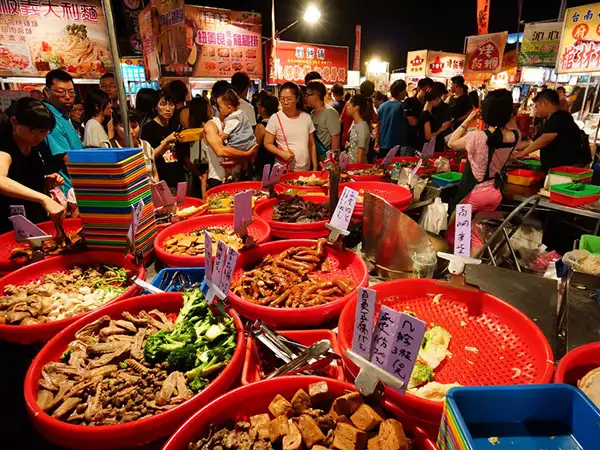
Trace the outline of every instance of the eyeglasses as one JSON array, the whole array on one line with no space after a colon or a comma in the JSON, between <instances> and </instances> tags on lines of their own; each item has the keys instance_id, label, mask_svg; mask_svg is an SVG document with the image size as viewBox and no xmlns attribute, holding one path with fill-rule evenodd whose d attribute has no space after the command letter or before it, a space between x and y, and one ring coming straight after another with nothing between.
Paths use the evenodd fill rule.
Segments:
<instances>
[{"instance_id":1,"label":"eyeglasses","mask_svg":"<svg viewBox=\"0 0 600 450\"><path fill-rule=\"evenodd\" d=\"M280 101L281 103L285 103L296 102L296 98L294 97L280 97Z\"/></svg>"},{"instance_id":2,"label":"eyeglasses","mask_svg":"<svg viewBox=\"0 0 600 450\"><path fill-rule=\"evenodd\" d=\"M100 88L103 89L109 90L116 89L116 85L114 84L100 84Z\"/></svg>"},{"instance_id":3,"label":"eyeglasses","mask_svg":"<svg viewBox=\"0 0 600 450\"><path fill-rule=\"evenodd\" d=\"M61 97L67 97L65 96L74 97L75 95L75 90L62 90L64 89L54 90L52 88L51 92L55 94L56 96Z\"/></svg>"}]
</instances>

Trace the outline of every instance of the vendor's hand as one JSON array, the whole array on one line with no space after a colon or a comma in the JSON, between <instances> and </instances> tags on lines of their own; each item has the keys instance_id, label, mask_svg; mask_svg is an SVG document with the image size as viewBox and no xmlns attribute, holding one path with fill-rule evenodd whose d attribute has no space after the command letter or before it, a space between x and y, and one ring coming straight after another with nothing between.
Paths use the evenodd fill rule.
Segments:
<instances>
[{"instance_id":1,"label":"vendor's hand","mask_svg":"<svg viewBox=\"0 0 600 450\"><path fill-rule=\"evenodd\" d=\"M62 186L64 183L64 179L61 175L57 173L52 173L54 174L47 175L45 178L46 183L48 188L52 189L58 186Z\"/></svg>"},{"instance_id":2,"label":"vendor's hand","mask_svg":"<svg viewBox=\"0 0 600 450\"><path fill-rule=\"evenodd\" d=\"M284 150L282 149L279 154L280 158L289 163L293 161L295 158L295 156L293 152L286 150Z\"/></svg>"},{"instance_id":3,"label":"vendor's hand","mask_svg":"<svg viewBox=\"0 0 600 450\"><path fill-rule=\"evenodd\" d=\"M439 130L440 131L444 131L451 127L452 123L452 121L447 121L443 123Z\"/></svg>"},{"instance_id":4,"label":"vendor's hand","mask_svg":"<svg viewBox=\"0 0 600 450\"><path fill-rule=\"evenodd\" d=\"M42 205L46 211L49 217L53 221L61 221L65 214L65 207L55 201L49 197L47 197L42 201Z\"/></svg>"},{"instance_id":5,"label":"vendor's hand","mask_svg":"<svg viewBox=\"0 0 600 450\"><path fill-rule=\"evenodd\" d=\"M472 110L468 117L467 118L464 123L467 124L468 124L474 120L479 119L481 114L480 110Z\"/></svg>"},{"instance_id":6,"label":"vendor's hand","mask_svg":"<svg viewBox=\"0 0 600 450\"><path fill-rule=\"evenodd\" d=\"M374 148L375 153L379 153L381 148L379 143L375 143Z\"/></svg>"}]
</instances>

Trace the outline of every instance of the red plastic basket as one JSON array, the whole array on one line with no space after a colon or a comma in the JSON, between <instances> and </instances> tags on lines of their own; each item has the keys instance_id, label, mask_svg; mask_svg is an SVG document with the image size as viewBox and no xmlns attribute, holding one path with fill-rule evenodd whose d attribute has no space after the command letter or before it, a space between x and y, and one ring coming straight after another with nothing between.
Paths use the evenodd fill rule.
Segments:
<instances>
[{"instance_id":1,"label":"red plastic basket","mask_svg":"<svg viewBox=\"0 0 600 450\"><path fill-rule=\"evenodd\" d=\"M171 437L162 450L187 450L189 442L194 442L207 434L211 425L222 425L226 423L258 414L268 412L268 407L273 398L279 394L290 400L299 389L307 391L310 384L326 380L331 395L335 398L344 394L348 391L356 391L356 386L338 380L309 376L294 376L292 377L281 377L262 381L241 387L220 397L204 407L193 416ZM386 399L381 405L389 415L401 422L405 431L412 440L412 448L416 450L437 450L437 446L429 439L410 416Z\"/></svg>"},{"instance_id":2,"label":"red plastic basket","mask_svg":"<svg viewBox=\"0 0 600 450\"><path fill-rule=\"evenodd\" d=\"M206 198L208 199L212 196L224 192L232 194L243 191L247 190L262 189L262 181L247 181L245 182L239 182L220 185L208 190L206 193ZM276 192L283 192L283 188L282 188L277 185L276 184L275 189ZM255 206L261 204L264 200L260 200L255 202Z\"/></svg>"},{"instance_id":3,"label":"red plastic basket","mask_svg":"<svg viewBox=\"0 0 600 450\"><path fill-rule=\"evenodd\" d=\"M332 351L339 355L341 353L336 333L329 330L296 330L294 331L279 331L280 334L303 345L310 346L319 341L325 339L330 340ZM246 356L242 373L241 382L244 385L261 381L262 379L259 369L254 337L249 336L247 341ZM324 369L327 373L329 378L345 381L344 371L340 360L335 367L333 364Z\"/></svg>"},{"instance_id":4,"label":"red plastic basket","mask_svg":"<svg viewBox=\"0 0 600 450\"><path fill-rule=\"evenodd\" d=\"M326 227L325 229L317 231L287 231L276 229L272 229L272 235L274 238L285 239L315 239L324 238L329 236L330 232Z\"/></svg>"},{"instance_id":5,"label":"red plastic basket","mask_svg":"<svg viewBox=\"0 0 600 450\"><path fill-rule=\"evenodd\" d=\"M16 240L14 231L11 231L0 235L0 274L7 274L29 263L24 258L20 258L15 260L8 260L13 249L18 248L29 247L29 243L18 243ZM63 227L66 233L73 233L82 229L82 220L78 218L76 219L65 219L63 222ZM53 222L49 221L41 223L35 225L40 228L40 229L50 235L55 236L56 232L55 227ZM53 258L53 256L49 256L45 259Z\"/></svg>"},{"instance_id":6,"label":"red plastic basket","mask_svg":"<svg viewBox=\"0 0 600 450\"><path fill-rule=\"evenodd\" d=\"M276 205L283 198L289 199L291 197L283 197L279 199L270 199L255 208L254 215L264 220L270 225L272 232L275 230L281 230L289 232L311 232L327 230L325 224L329 222L329 219L321 221L308 223L290 223L273 220L273 212ZM301 198L306 201L317 204L322 204L330 202L328 197L314 196L302 196Z\"/></svg>"},{"instance_id":7,"label":"red plastic basket","mask_svg":"<svg viewBox=\"0 0 600 450\"><path fill-rule=\"evenodd\" d=\"M420 158L415 156L416 157L405 156L403 157L394 157L391 164L398 163L418 163L418 162ZM376 165L380 165L383 163L384 159L385 158L380 158L375 161Z\"/></svg>"},{"instance_id":8,"label":"red plastic basket","mask_svg":"<svg viewBox=\"0 0 600 450\"><path fill-rule=\"evenodd\" d=\"M524 169L519 169L507 172L508 182L510 184L526 186L529 186L540 182L544 175L543 173Z\"/></svg>"},{"instance_id":9,"label":"red plastic basket","mask_svg":"<svg viewBox=\"0 0 600 450\"><path fill-rule=\"evenodd\" d=\"M382 198L402 212L412 201L413 196L410 190L396 184L379 182L353 182L340 185L340 194L346 186L358 191L369 192ZM362 217L363 210L363 206L362 202L357 202L353 215Z\"/></svg>"},{"instance_id":10,"label":"red plastic basket","mask_svg":"<svg viewBox=\"0 0 600 450\"><path fill-rule=\"evenodd\" d=\"M315 175L320 179L324 179L329 181L329 171L301 171L299 172L290 172L282 174L280 180L280 185L286 190L291 189L296 191L300 193L307 193L312 192L323 193L327 194L329 190L328 185L324 186L300 186L286 183L286 181L298 180L301 177L310 177L311 175Z\"/></svg>"},{"instance_id":11,"label":"red plastic basket","mask_svg":"<svg viewBox=\"0 0 600 450\"><path fill-rule=\"evenodd\" d=\"M231 304L240 315L252 320L261 319L266 323L278 329L299 329L314 328L338 317L345 304L358 295L356 289L348 295L325 305L297 309L285 308L276 308L258 305L248 301L230 292L229 297ZM348 250L339 251L329 245L325 245L327 260L330 266L329 274L333 277L343 277L352 279L356 287L368 287L368 270L364 261L356 254ZM298 239L266 243L240 254L232 279L236 280L240 279L244 270L249 270L257 265L268 255L277 255L289 248L299 246L316 246L317 241L311 240Z\"/></svg>"},{"instance_id":12,"label":"red plastic basket","mask_svg":"<svg viewBox=\"0 0 600 450\"><path fill-rule=\"evenodd\" d=\"M203 200L192 197L185 197L184 204L176 209L181 210L192 206L197 207L205 205L207 203ZM193 215L183 219L179 219L179 221L186 220L206 215L208 213L208 209L204 209L204 210ZM169 222L167 223L162 223L157 225L157 229L160 231L174 224Z\"/></svg>"},{"instance_id":13,"label":"red plastic basket","mask_svg":"<svg viewBox=\"0 0 600 450\"><path fill-rule=\"evenodd\" d=\"M578 382L590 371L600 367L600 342L596 342L587 344L574 349L567 353L560 361L556 369L554 380L555 383L564 383L576 386Z\"/></svg>"},{"instance_id":14,"label":"red plastic basket","mask_svg":"<svg viewBox=\"0 0 600 450\"><path fill-rule=\"evenodd\" d=\"M371 286L377 293L377 308L384 304L398 311L412 311L425 322L438 324L447 330L452 336L449 349L453 356L445 359L435 371L435 381L442 383L459 383L466 386L548 383L552 377L554 358L548 341L534 322L517 309L494 296L483 292L458 289L445 282L422 279L406 279L387 282ZM401 395L390 389L386 389L386 396L419 421L433 439L437 435L444 404L417 397L409 393ZM354 298L345 307L340 317L338 334L345 364L351 375L356 376L359 368L344 355L352 345L356 303ZM443 294L438 304L433 303L433 294ZM477 354L465 350L467 346L479 349ZM516 377L512 367L520 368L521 374Z\"/></svg>"},{"instance_id":15,"label":"red plastic basket","mask_svg":"<svg viewBox=\"0 0 600 450\"><path fill-rule=\"evenodd\" d=\"M171 434L192 414L204 405L226 392L237 382L242 369L245 352L245 338L243 325L238 315L232 310L228 311L234 319L238 331L237 338L237 346L232 359L227 366L206 388L189 400L174 408L149 418L123 424L106 426L84 426L70 424L51 417L37 406L38 381L43 367L49 362L58 361L68 344L74 339L75 333L85 326L105 315L117 319L125 311L135 314L142 310L148 311L155 309L165 313L177 313L182 305L182 295L178 292L137 297L113 304L102 310L98 310L76 322L53 338L40 352L33 361L26 375L24 391L27 411L36 429L48 440L61 446L103 450L137 446L153 441Z\"/></svg>"},{"instance_id":16,"label":"red plastic basket","mask_svg":"<svg viewBox=\"0 0 600 450\"><path fill-rule=\"evenodd\" d=\"M383 181L386 177L383 175L356 175L348 173L351 178L356 181ZM368 169L378 166L375 164L348 164L345 170L346 172L350 172L354 170L359 170Z\"/></svg>"},{"instance_id":17,"label":"red plastic basket","mask_svg":"<svg viewBox=\"0 0 600 450\"><path fill-rule=\"evenodd\" d=\"M600 198L600 194L578 197L566 195L555 191L550 190L550 201L561 204L574 207L587 205L595 203Z\"/></svg>"},{"instance_id":18,"label":"red plastic basket","mask_svg":"<svg viewBox=\"0 0 600 450\"><path fill-rule=\"evenodd\" d=\"M143 265L137 267L131 257L125 257L122 252L108 251L88 251L59 256L32 264L0 278L0 291L3 295L4 287L9 284L20 285L39 280L43 275L55 272L67 271L77 265L109 264L122 267L133 272L141 279L145 278L146 271ZM10 325L0 324L0 340L16 343L27 344L46 341L68 326L85 316L96 311L101 311L116 302L136 295L141 289L133 283L122 295L106 305L89 312L80 314L72 317L37 325Z\"/></svg>"},{"instance_id":19,"label":"red plastic basket","mask_svg":"<svg viewBox=\"0 0 600 450\"><path fill-rule=\"evenodd\" d=\"M228 228L233 230L233 226L234 214L220 214L218 215L209 215L189 220L175 224L160 232L157 236L154 242L154 247L157 258L169 267L197 267L204 266L205 256L184 256L171 254L163 250L164 241L170 237L177 234L188 233L201 229L208 228ZM256 217L248 227L248 234L253 237L257 244L267 242L271 237L271 229L268 223L259 218Z\"/></svg>"}]
</instances>

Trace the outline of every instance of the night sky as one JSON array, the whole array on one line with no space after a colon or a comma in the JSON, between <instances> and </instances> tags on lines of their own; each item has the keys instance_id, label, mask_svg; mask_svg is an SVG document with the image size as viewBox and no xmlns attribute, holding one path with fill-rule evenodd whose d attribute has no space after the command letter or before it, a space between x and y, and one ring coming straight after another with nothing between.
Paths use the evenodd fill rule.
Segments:
<instances>
[{"instance_id":1,"label":"night sky","mask_svg":"<svg viewBox=\"0 0 600 450\"><path fill-rule=\"evenodd\" d=\"M350 47L350 65L354 49L354 29L357 24L362 25L361 65L364 71L364 62L376 55L389 62L392 70L406 67L406 55L409 50L430 49L463 53L464 37L476 33L476 0L416 0L409 2L401 0L326 0L276 0L276 24L279 31L297 19L301 19L306 5L313 3L320 7L322 14L321 23L314 25L300 23L282 35L280 39L323 44L344 45ZM263 16L263 36L271 37L271 0L186 0L186 4L227 8L235 10L260 12ZM517 0L490 0L491 4L489 32L503 31L516 32L518 19ZM558 19L561 0L523 0L522 20L529 22ZM568 0L569 7L594 3L593 0Z\"/></svg>"}]
</instances>

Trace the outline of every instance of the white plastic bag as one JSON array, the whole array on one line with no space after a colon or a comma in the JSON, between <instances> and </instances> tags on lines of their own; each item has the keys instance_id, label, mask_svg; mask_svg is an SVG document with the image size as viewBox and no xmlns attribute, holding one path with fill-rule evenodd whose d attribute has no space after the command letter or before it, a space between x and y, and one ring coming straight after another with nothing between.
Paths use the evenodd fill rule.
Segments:
<instances>
[{"instance_id":1,"label":"white plastic bag","mask_svg":"<svg viewBox=\"0 0 600 450\"><path fill-rule=\"evenodd\" d=\"M448 219L447 204L442 204L441 198L437 197L431 205L427 206L421 218L420 223L421 227L426 231L436 234L439 234L442 230L446 230L448 226Z\"/></svg>"},{"instance_id":2,"label":"white plastic bag","mask_svg":"<svg viewBox=\"0 0 600 450\"><path fill-rule=\"evenodd\" d=\"M444 173L449 172L451 171L450 162L447 158L443 157L441 157L436 159L434 163L434 168L436 169L436 173Z\"/></svg>"}]
</instances>

